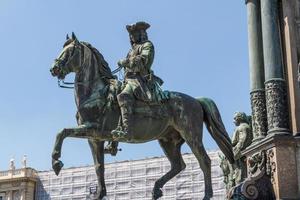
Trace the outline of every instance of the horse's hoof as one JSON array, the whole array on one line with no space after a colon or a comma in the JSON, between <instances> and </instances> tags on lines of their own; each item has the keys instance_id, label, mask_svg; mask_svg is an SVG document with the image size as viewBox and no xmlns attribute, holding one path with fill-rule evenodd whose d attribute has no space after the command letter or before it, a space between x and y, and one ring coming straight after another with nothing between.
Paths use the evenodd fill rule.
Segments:
<instances>
[{"instance_id":1,"label":"horse's hoof","mask_svg":"<svg viewBox=\"0 0 300 200\"><path fill-rule=\"evenodd\" d=\"M53 160L52 165L52 167L56 175L58 175L59 174L61 170L64 165L62 161L58 160Z\"/></svg>"},{"instance_id":2,"label":"horse's hoof","mask_svg":"<svg viewBox=\"0 0 300 200\"><path fill-rule=\"evenodd\" d=\"M152 200L156 200L163 196L163 193L161 189L157 189L153 192L152 196Z\"/></svg>"}]
</instances>

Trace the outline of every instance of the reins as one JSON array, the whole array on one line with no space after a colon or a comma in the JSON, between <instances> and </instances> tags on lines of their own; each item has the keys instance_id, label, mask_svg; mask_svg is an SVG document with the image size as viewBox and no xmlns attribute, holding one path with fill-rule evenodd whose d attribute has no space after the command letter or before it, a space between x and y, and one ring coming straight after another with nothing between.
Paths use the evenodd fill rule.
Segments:
<instances>
[{"instance_id":1,"label":"reins","mask_svg":"<svg viewBox=\"0 0 300 200\"><path fill-rule=\"evenodd\" d=\"M58 81L58 85L60 88L69 89L74 89L74 86L67 86L70 85L74 85L74 83L70 82L65 82L64 79L57 79Z\"/></svg>"},{"instance_id":2,"label":"reins","mask_svg":"<svg viewBox=\"0 0 300 200\"><path fill-rule=\"evenodd\" d=\"M64 79L58 79L58 86L61 88L70 89L74 89L74 86L68 86L71 85L84 85L84 86L92 82L94 82L100 79L106 78L104 77L106 76L102 76L94 80L89 80L82 82L65 82Z\"/></svg>"},{"instance_id":3,"label":"reins","mask_svg":"<svg viewBox=\"0 0 300 200\"><path fill-rule=\"evenodd\" d=\"M107 76L102 76L94 80L89 80L82 82L65 82L64 79L58 79L58 85L60 88L69 89L74 89L74 84L75 85L85 85L89 83L97 81L98 79L102 79L106 77ZM122 67L118 67L118 68L112 71L112 74L116 74L118 72L122 69ZM73 86L69 86L69 85L73 85Z\"/></svg>"}]
</instances>

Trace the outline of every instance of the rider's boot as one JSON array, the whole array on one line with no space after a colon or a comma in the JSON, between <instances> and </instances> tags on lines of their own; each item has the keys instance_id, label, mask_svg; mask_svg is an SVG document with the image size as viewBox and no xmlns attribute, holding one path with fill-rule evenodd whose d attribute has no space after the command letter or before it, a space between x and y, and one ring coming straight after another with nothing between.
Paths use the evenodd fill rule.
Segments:
<instances>
[{"instance_id":1,"label":"rider's boot","mask_svg":"<svg viewBox=\"0 0 300 200\"><path fill-rule=\"evenodd\" d=\"M122 126L120 128L119 126L114 130L112 132L113 136L115 139L120 138L126 138L130 135L131 131L130 131L132 124L132 102L130 97L129 99L127 95L120 95L118 97L121 113L122 122Z\"/></svg>"}]
</instances>

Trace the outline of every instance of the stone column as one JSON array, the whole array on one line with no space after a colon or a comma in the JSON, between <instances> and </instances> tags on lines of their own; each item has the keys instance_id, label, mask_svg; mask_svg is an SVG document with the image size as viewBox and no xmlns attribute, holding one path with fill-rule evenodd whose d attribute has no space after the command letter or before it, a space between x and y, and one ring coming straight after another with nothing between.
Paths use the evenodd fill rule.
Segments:
<instances>
[{"instance_id":1,"label":"stone column","mask_svg":"<svg viewBox=\"0 0 300 200\"><path fill-rule=\"evenodd\" d=\"M283 64L282 57L280 35L279 27L278 10L278 0L261 0L261 11L262 25L263 47L264 58L265 72L265 79L266 101L267 110L268 128L268 135L279 134L290 134L289 129L289 117L287 103L287 95L286 82L284 78Z\"/></svg>"},{"instance_id":2,"label":"stone column","mask_svg":"<svg viewBox=\"0 0 300 200\"><path fill-rule=\"evenodd\" d=\"M250 78L250 88L252 115L253 138L253 142L257 142L264 138L267 132L267 118L264 83L265 79L264 70L264 66L262 40L261 22L260 5L260 0L246 0L248 21L248 36L249 56Z\"/></svg>"}]
</instances>

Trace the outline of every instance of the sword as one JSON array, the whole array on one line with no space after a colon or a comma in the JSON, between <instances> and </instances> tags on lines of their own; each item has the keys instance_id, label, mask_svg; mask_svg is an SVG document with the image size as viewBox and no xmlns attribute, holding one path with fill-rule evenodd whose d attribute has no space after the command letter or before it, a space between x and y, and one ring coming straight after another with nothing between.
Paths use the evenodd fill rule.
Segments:
<instances>
[{"instance_id":1,"label":"sword","mask_svg":"<svg viewBox=\"0 0 300 200\"><path fill-rule=\"evenodd\" d=\"M124 66L120 66L111 72L113 73L111 74L114 74L120 71L123 67Z\"/></svg>"}]
</instances>

